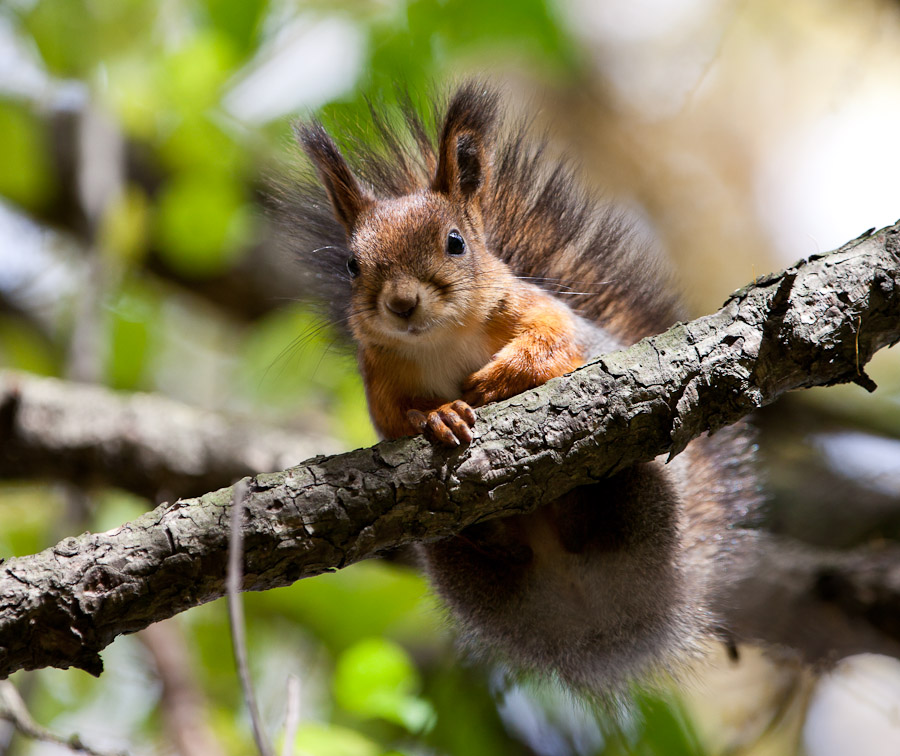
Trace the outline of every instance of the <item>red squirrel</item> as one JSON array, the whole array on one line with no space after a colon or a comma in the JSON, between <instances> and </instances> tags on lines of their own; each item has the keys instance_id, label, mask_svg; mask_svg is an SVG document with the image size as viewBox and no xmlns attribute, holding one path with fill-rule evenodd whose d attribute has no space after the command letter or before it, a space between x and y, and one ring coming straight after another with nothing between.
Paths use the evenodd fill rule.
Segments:
<instances>
[{"instance_id":1,"label":"red squirrel","mask_svg":"<svg viewBox=\"0 0 900 756\"><path fill-rule=\"evenodd\" d=\"M624 347L670 326L682 314L677 298L650 251L638 243L621 215L594 200L567 165L551 158L545 143L530 138L527 126L505 126L497 93L472 81L458 88L444 111L436 140L410 107L402 129L374 113L378 145L358 144L348 152L353 168L319 122L299 125L298 137L322 188L310 178L285 188L280 200L290 245L305 266L312 295L326 302L333 323L348 328L355 342L372 420L381 438L391 439L422 433L439 445L470 444L479 406L515 395L573 370L597 355ZM531 514L494 519L468 527L455 537L421 545L421 555L429 578L459 624L462 637L477 652L491 653L514 667L552 675L577 688L600 693L621 691L632 678L675 668L710 639L730 641L717 610L738 560L734 555L751 537L738 525L757 504L747 431L729 429L696 440L667 466L657 459L572 491Z\"/></svg>"}]
</instances>

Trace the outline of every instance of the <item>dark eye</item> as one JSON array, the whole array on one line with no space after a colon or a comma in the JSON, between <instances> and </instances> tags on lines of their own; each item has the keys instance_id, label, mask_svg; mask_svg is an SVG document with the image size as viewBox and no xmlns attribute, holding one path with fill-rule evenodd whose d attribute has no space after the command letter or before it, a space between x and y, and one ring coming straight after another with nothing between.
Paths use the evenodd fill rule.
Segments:
<instances>
[{"instance_id":1,"label":"dark eye","mask_svg":"<svg viewBox=\"0 0 900 756\"><path fill-rule=\"evenodd\" d=\"M447 243L447 253L451 255L457 256L465 254L466 250L466 245L464 240L457 230L453 230L448 234Z\"/></svg>"},{"instance_id":2,"label":"dark eye","mask_svg":"<svg viewBox=\"0 0 900 756\"><path fill-rule=\"evenodd\" d=\"M360 267L358 262L355 256L351 256L347 261L346 265L348 272L352 278L358 277L360 273Z\"/></svg>"}]
</instances>

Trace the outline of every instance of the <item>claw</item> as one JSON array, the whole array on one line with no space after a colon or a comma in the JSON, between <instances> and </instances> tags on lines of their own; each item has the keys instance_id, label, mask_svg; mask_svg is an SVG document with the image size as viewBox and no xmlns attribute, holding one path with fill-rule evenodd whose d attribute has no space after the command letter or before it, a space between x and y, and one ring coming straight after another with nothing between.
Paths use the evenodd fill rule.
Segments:
<instances>
[{"instance_id":1,"label":"claw","mask_svg":"<svg viewBox=\"0 0 900 756\"><path fill-rule=\"evenodd\" d=\"M426 413L413 409L407 410L407 418L414 429L434 442L453 447L470 443L474 439L470 428L474 426L476 417L474 411L465 401L457 400Z\"/></svg>"},{"instance_id":2,"label":"claw","mask_svg":"<svg viewBox=\"0 0 900 756\"><path fill-rule=\"evenodd\" d=\"M469 427L474 427L476 419L476 416L473 409L465 401L457 400L450 405L453 410L466 422Z\"/></svg>"},{"instance_id":3,"label":"claw","mask_svg":"<svg viewBox=\"0 0 900 756\"><path fill-rule=\"evenodd\" d=\"M438 409L438 412L446 427L447 426L459 442L470 443L472 439L472 435L469 426L458 413L451 408Z\"/></svg>"},{"instance_id":4,"label":"claw","mask_svg":"<svg viewBox=\"0 0 900 756\"><path fill-rule=\"evenodd\" d=\"M447 446L458 446L460 441L452 431L445 423L442 417L436 410L428 414L427 429L430 435L437 441Z\"/></svg>"}]
</instances>

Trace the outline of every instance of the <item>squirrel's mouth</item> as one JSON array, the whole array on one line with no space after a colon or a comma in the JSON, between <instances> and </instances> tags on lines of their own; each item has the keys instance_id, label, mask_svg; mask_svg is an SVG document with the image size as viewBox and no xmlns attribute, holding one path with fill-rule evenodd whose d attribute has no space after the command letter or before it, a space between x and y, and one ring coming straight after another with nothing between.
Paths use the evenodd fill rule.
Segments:
<instances>
[{"instance_id":1,"label":"squirrel's mouth","mask_svg":"<svg viewBox=\"0 0 900 756\"><path fill-rule=\"evenodd\" d=\"M431 329L431 324L426 322L424 323L420 322L416 323L409 322L406 322L395 325L395 331L398 335L415 337L423 334Z\"/></svg>"},{"instance_id":2,"label":"squirrel's mouth","mask_svg":"<svg viewBox=\"0 0 900 756\"><path fill-rule=\"evenodd\" d=\"M435 318L424 312L417 312L410 317L399 317L395 315L389 315L382 319L382 327L393 334L400 337L409 336L418 336L433 329L436 324Z\"/></svg>"},{"instance_id":3,"label":"squirrel's mouth","mask_svg":"<svg viewBox=\"0 0 900 756\"><path fill-rule=\"evenodd\" d=\"M391 318L390 322L383 323L382 327L386 334L394 338L403 341L416 340L425 336L433 333L437 324L433 319L415 319L415 322L408 320L404 320L400 323L398 319Z\"/></svg>"}]
</instances>

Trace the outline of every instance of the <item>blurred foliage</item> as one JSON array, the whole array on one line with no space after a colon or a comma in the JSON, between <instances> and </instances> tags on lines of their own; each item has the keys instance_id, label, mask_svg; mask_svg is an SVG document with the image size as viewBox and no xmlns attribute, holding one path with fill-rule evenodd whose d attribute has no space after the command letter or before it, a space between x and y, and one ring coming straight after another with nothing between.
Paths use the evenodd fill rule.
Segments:
<instances>
[{"instance_id":1,"label":"blurred foliage","mask_svg":"<svg viewBox=\"0 0 900 756\"><path fill-rule=\"evenodd\" d=\"M44 124L25 102L0 99L0 142L3 146L3 169L0 173L0 195L26 207L40 207L48 201L53 189L53 176L49 157L50 151L49 136Z\"/></svg>"}]
</instances>

